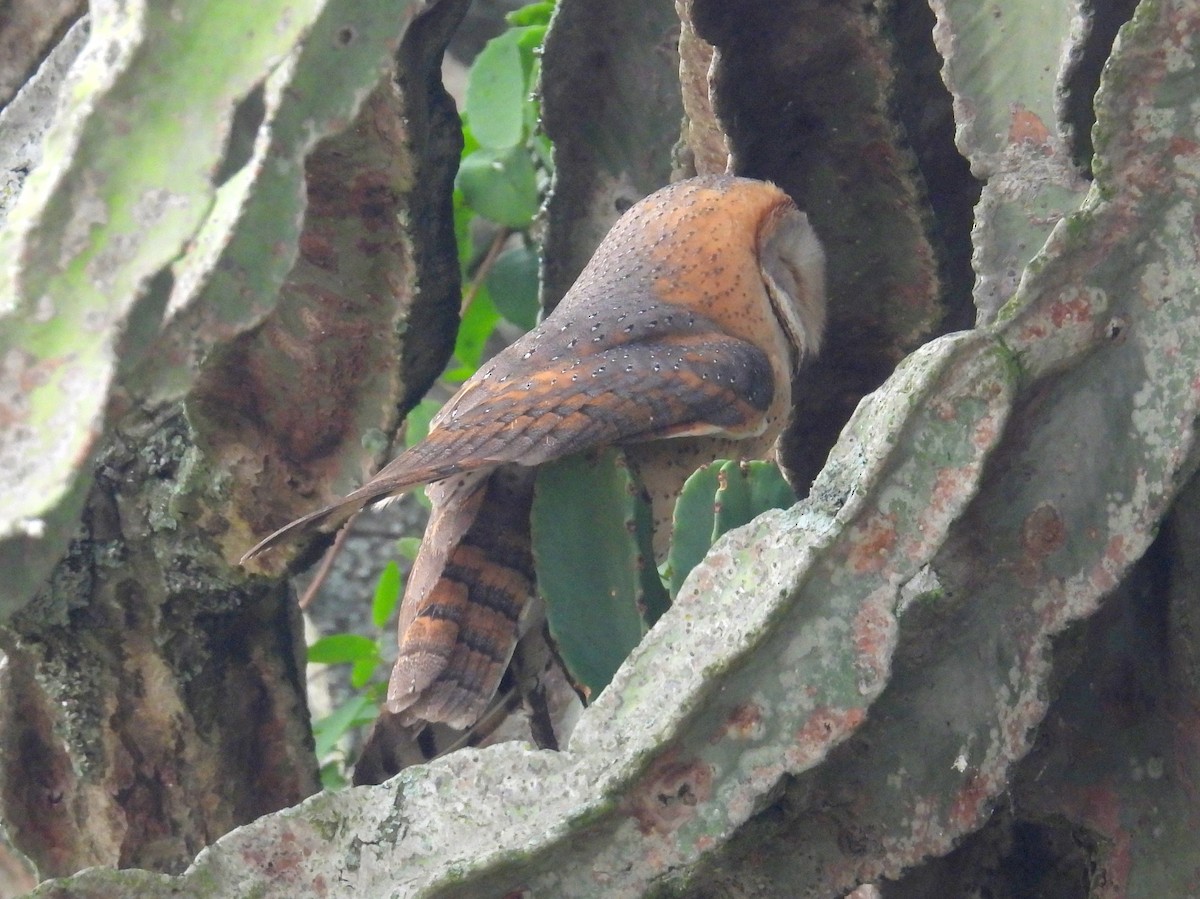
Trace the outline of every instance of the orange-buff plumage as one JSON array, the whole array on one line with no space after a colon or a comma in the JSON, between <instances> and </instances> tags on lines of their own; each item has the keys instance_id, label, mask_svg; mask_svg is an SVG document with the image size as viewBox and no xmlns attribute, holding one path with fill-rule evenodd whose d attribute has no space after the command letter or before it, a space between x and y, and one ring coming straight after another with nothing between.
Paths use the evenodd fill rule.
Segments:
<instances>
[{"instance_id":1,"label":"orange-buff plumage","mask_svg":"<svg viewBox=\"0 0 1200 899\"><path fill-rule=\"evenodd\" d=\"M280 529L249 551L243 562L305 527L332 527L366 505L430 483L435 510L401 607L399 658L389 688L388 708L414 718L467 727L487 708L520 633L520 619L533 593L532 566L524 541L505 534L527 533L506 520L528 514L529 469L556 458L601 446L622 445L654 504L656 553L665 548L671 512L681 482L694 468L720 456L758 457L769 451L790 413L794 375L819 348L825 320L823 253L805 215L774 184L730 176L692 178L666 187L636 204L616 223L567 295L541 324L483 366L440 411L423 441L402 453L359 490ZM498 516L479 516L485 501L502 510Z\"/></svg>"}]
</instances>

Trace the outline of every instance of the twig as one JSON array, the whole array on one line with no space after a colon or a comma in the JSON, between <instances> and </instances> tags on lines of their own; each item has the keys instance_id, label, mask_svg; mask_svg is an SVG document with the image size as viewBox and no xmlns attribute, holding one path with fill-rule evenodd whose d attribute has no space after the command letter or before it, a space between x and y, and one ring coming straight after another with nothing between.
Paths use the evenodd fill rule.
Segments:
<instances>
[{"instance_id":1,"label":"twig","mask_svg":"<svg viewBox=\"0 0 1200 899\"><path fill-rule=\"evenodd\" d=\"M514 232L511 228L501 227L497 232L485 256L476 270L468 287L464 293L460 311L460 314L465 314L494 265L503 246Z\"/></svg>"},{"instance_id":2,"label":"twig","mask_svg":"<svg viewBox=\"0 0 1200 899\"><path fill-rule=\"evenodd\" d=\"M333 567L334 562L340 553L351 530L354 522L360 513L356 512L347 521L337 534L334 542L326 552L312 581L299 600L299 608L307 609L324 583Z\"/></svg>"}]
</instances>

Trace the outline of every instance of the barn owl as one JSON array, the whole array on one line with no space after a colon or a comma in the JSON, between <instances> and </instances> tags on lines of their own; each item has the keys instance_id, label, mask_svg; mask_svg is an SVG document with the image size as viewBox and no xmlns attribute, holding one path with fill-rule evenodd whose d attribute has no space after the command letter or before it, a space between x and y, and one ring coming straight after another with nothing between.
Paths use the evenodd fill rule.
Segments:
<instances>
[{"instance_id":1,"label":"barn owl","mask_svg":"<svg viewBox=\"0 0 1200 899\"><path fill-rule=\"evenodd\" d=\"M542 323L484 365L439 412L424 440L403 452L360 489L277 530L245 554L242 563L302 529L336 527L362 507L428 483L434 511L400 608L400 653L389 686L387 708L407 719L468 727L486 710L510 657L535 588L528 544L528 516L534 466L595 447L621 445L652 501L656 556L666 548L674 500L687 474L715 458L757 458L770 450L790 413L793 379L803 363L819 350L825 320L824 255L807 218L783 191L770 183L726 175L694 178L667 186L631 207L606 236L573 286Z\"/></svg>"}]
</instances>

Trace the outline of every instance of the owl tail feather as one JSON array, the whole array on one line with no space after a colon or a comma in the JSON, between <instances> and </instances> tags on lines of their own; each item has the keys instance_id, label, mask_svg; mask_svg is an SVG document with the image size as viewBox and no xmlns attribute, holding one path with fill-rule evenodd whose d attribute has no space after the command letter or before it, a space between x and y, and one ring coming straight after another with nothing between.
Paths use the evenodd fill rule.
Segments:
<instances>
[{"instance_id":1,"label":"owl tail feather","mask_svg":"<svg viewBox=\"0 0 1200 899\"><path fill-rule=\"evenodd\" d=\"M241 557L239 564L244 565L250 560L270 549L279 545L298 532L312 528L319 528L323 530L334 530L343 524L354 514L365 506L365 502L341 500L335 503L317 510L291 522L275 531L263 539Z\"/></svg>"},{"instance_id":2,"label":"owl tail feather","mask_svg":"<svg viewBox=\"0 0 1200 899\"><path fill-rule=\"evenodd\" d=\"M534 484L534 470L520 465L509 465L440 484L430 490L433 507L425 539L408 579L400 614L398 656L389 683L386 708L405 722L440 722L460 731L472 727L491 704L521 634L529 623L531 606L535 595L530 523Z\"/></svg>"},{"instance_id":3,"label":"owl tail feather","mask_svg":"<svg viewBox=\"0 0 1200 899\"><path fill-rule=\"evenodd\" d=\"M369 484L345 497L286 524L263 539L241 557L239 565L245 563L301 532L309 530L319 530L325 532L335 531L343 525L355 514L370 505L401 494L404 490L397 490L393 484L381 484L371 489L373 485Z\"/></svg>"}]
</instances>

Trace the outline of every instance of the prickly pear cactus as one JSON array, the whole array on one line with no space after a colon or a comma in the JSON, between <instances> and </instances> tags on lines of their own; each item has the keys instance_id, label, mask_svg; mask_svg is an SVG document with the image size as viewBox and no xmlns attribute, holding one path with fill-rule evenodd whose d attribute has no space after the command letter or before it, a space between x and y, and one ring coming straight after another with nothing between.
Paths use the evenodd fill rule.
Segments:
<instances>
[{"instance_id":1,"label":"prickly pear cactus","mask_svg":"<svg viewBox=\"0 0 1200 899\"><path fill-rule=\"evenodd\" d=\"M1092 7L933 2L924 44L908 44L899 25L914 5L660 1L637 27L621 27L634 9L561 0L545 59L546 98L562 193L549 205L547 295L562 291L630 186L655 179L677 123L649 113L678 62L688 147L672 161L681 170L730 162L738 173L773 177L802 199L830 251L833 313L825 361L801 399L785 463L814 477L807 499L723 534L580 721L561 753L512 743L456 752L377 787L319 795L225 835L178 875L92 870L43 887L44 896L290 895L811 896L843 895L866 883L894 896L986 894L1143 897L1194 893L1199 653L1195 644L1196 422L1200 417L1200 273L1196 254L1200 1L1143 0L1108 49ZM914 82L953 109L956 144L984 185L947 184L892 116L901 85ZM938 203L979 194L973 246L978 327L963 329L968 296L942 296ZM73 468L25 498L18 540L36 541L39 521L62 542L73 509L60 502L78 477ZM80 391L92 414L63 425L63 444L86 455L101 388ZM46 353L62 330L36 318L38 291L24 292L15 308ZM1094 160L1080 159L1081 102L1095 94ZM9 257L36 269L40 284L59 284L50 251ZM33 590L57 550L46 549L9 587ZM108 226L84 212L64 219L69 235L104 236ZM60 422L36 390L25 419L31 427ZM76 459L41 430L26 436L55 459ZM1097 93L1080 73L1086 59L1107 59ZM82 348L103 358L105 319ZM69 366L33 384L60 391ZM605 514L624 529L637 522L619 505ZM681 53L664 21L682 21Z\"/></svg>"},{"instance_id":2,"label":"prickly pear cactus","mask_svg":"<svg viewBox=\"0 0 1200 899\"><path fill-rule=\"evenodd\" d=\"M957 144L971 165L973 175L984 182L973 233L976 301L981 323L993 320L1001 306L1015 295L1021 274L1046 240L1055 224L1082 204L1091 186L1071 154L1072 126L1063 107L1070 79L1080 66L1085 37L1094 25L1083 4L1076 1L1047 5L1039 16L1022 16L960 0L936 0L931 4L938 18L933 34L944 60L943 75L954 99Z\"/></svg>"},{"instance_id":3,"label":"prickly pear cactus","mask_svg":"<svg viewBox=\"0 0 1200 899\"><path fill-rule=\"evenodd\" d=\"M647 533L639 533L639 519L646 521L650 514L620 453L614 449L599 454L572 457L543 467L538 473L531 519L534 558L537 570L538 591L546 603L546 619L559 653L571 676L589 698L596 696L607 686L618 667L646 634L651 610L660 609L663 589L654 566Z\"/></svg>"},{"instance_id":4,"label":"prickly pear cactus","mask_svg":"<svg viewBox=\"0 0 1200 899\"><path fill-rule=\"evenodd\" d=\"M718 538L728 531L746 524L768 510L788 507L795 502L794 492L774 463L759 461L742 462L718 460L698 470L685 483L675 510L672 543L666 566L671 596L677 596L690 571L701 561Z\"/></svg>"}]
</instances>

